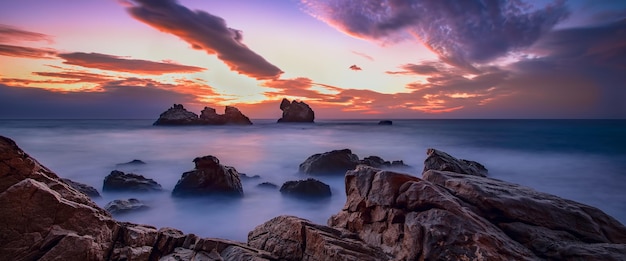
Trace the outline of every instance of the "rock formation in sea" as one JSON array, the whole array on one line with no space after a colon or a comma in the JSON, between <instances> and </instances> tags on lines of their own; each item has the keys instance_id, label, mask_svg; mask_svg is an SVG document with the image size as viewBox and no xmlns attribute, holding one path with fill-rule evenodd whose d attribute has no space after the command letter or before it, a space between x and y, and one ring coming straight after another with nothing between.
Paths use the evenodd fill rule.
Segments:
<instances>
[{"instance_id":1,"label":"rock formation in sea","mask_svg":"<svg viewBox=\"0 0 626 261\"><path fill-rule=\"evenodd\" d=\"M390 120L382 120L378 122L378 125L391 125L394 123Z\"/></svg>"},{"instance_id":2,"label":"rock formation in sea","mask_svg":"<svg viewBox=\"0 0 626 261\"><path fill-rule=\"evenodd\" d=\"M75 189L85 194L90 197L95 198L101 197L100 193L95 188L88 185L70 180L71 179L62 178L61 180Z\"/></svg>"},{"instance_id":3,"label":"rock formation in sea","mask_svg":"<svg viewBox=\"0 0 626 261\"><path fill-rule=\"evenodd\" d=\"M318 180L311 178L305 180L291 181L287 181L281 186L280 191L282 194L296 197L305 198L323 198L332 196L330 186Z\"/></svg>"},{"instance_id":4,"label":"rock formation in sea","mask_svg":"<svg viewBox=\"0 0 626 261\"><path fill-rule=\"evenodd\" d=\"M349 149L343 149L341 150L335 150L328 152L315 154L309 157L299 165L299 171L302 173L314 175L343 175L346 171L354 169L357 165L362 164L379 168L407 169L411 166L406 165L400 160L389 162L377 156L372 156L366 157L362 160Z\"/></svg>"},{"instance_id":5,"label":"rock formation in sea","mask_svg":"<svg viewBox=\"0 0 626 261\"><path fill-rule=\"evenodd\" d=\"M105 177L103 184L103 191L117 191L140 192L148 192L163 191L162 186L152 179L147 178L142 175L131 173L125 173L121 171L115 170Z\"/></svg>"},{"instance_id":6,"label":"rock formation in sea","mask_svg":"<svg viewBox=\"0 0 626 261\"><path fill-rule=\"evenodd\" d=\"M277 121L278 123L297 122L307 122L311 123L314 122L315 116L313 111L308 104L294 100L291 102L284 98L280 104L280 108L282 111L282 117Z\"/></svg>"},{"instance_id":7,"label":"rock formation in sea","mask_svg":"<svg viewBox=\"0 0 626 261\"><path fill-rule=\"evenodd\" d=\"M182 104L175 104L170 108L161 114L154 125L253 125L249 118L236 108L232 106L225 106L225 114L217 114L215 109L206 106L201 112L200 116L192 112L187 111Z\"/></svg>"},{"instance_id":8,"label":"rock formation in sea","mask_svg":"<svg viewBox=\"0 0 626 261\"><path fill-rule=\"evenodd\" d=\"M134 159L128 162L116 164L116 166L138 166L147 164L143 161L138 159Z\"/></svg>"},{"instance_id":9,"label":"rock formation in sea","mask_svg":"<svg viewBox=\"0 0 626 261\"><path fill-rule=\"evenodd\" d=\"M194 170L183 173L172 192L172 196L193 196L220 195L243 196L243 189L239 175L237 171L234 167L221 165L217 157L209 155L193 159L195 166Z\"/></svg>"},{"instance_id":10,"label":"rock formation in sea","mask_svg":"<svg viewBox=\"0 0 626 261\"><path fill-rule=\"evenodd\" d=\"M0 260L471 260L626 260L626 227L596 208L518 185L486 177L426 168L421 178L389 170L383 170L363 165L347 172L345 178L347 199L344 208L330 218L327 225L315 224L307 220L291 216L278 216L258 226L248 234L248 243L212 238L203 238L171 228L162 228L117 221L85 195L60 180L58 176L22 151L12 140L0 136L0 252ZM219 164L214 161L198 168Z\"/></svg>"},{"instance_id":11,"label":"rock formation in sea","mask_svg":"<svg viewBox=\"0 0 626 261\"><path fill-rule=\"evenodd\" d=\"M131 198L126 200L120 199L112 201L106 204L104 208L113 215L121 214L143 210L149 209L149 207L143 202L135 198Z\"/></svg>"}]
</instances>

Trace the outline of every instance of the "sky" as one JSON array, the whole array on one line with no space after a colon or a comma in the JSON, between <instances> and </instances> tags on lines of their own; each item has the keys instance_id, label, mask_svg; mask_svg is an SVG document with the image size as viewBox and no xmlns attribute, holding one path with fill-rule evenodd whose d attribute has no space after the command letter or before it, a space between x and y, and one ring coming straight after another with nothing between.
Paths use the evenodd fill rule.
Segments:
<instances>
[{"instance_id":1,"label":"sky","mask_svg":"<svg viewBox=\"0 0 626 261\"><path fill-rule=\"evenodd\" d=\"M626 1L616 0L463 0L228 0L21 0L0 2L0 119L152 119L177 102L196 113L206 106L222 111L226 105L234 106L253 119L280 119L279 102L284 98L304 101L314 109L317 119L537 118L626 118Z\"/></svg>"}]
</instances>

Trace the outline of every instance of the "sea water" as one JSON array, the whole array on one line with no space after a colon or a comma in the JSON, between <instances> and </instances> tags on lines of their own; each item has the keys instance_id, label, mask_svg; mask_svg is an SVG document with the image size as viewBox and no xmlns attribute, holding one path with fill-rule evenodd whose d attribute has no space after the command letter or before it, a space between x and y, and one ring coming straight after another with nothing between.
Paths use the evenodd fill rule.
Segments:
<instances>
[{"instance_id":1,"label":"sea water","mask_svg":"<svg viewBox=\"0 0 626 261\"><path fill-rule=\"evenodd\" d=\"M115 169L140 174L157 181L166 191L162 193L117 193L105 192L94 201L101 206L115 199L138 198L150 206L149 210L115 216L119 220L147 224L159 227L172 227L204 237L216 237L245 241L248 232L258 225L278 215L294 215L325 225L327 219L342 208L346 200L343 176L315 177L330 185L333 195L330 199L310 201L282 196L278 189L258 188L257 183L270 182L280 186L286 181L304 179L309 177L298 172L298 165L312 154L339 149L349 148L361 158L372 155L380 156L386 160L402 160L413 168L406 172L420 177L427 148L437 148L457 157L480 162L488 168L490 177L524 185L538 190L597 207L626 224L626 120L395 120L391 126L378 125L375 120L321 120L313 124L276 124L274 120L253 120L253 126L152 126L153 120L0 120L0 134L15 140L21 148L60 176L93 186L101 191L104 177ZM239 199L227 199L215 197L177 199L170 197L170 193L183 172L194 169L193 158L213 154L225 165L232 166L249 176L260 175L258 179L243 179L244 198ZM117 166L134 159L145 161L145 165Z\"/></svg>"}]
</instances>

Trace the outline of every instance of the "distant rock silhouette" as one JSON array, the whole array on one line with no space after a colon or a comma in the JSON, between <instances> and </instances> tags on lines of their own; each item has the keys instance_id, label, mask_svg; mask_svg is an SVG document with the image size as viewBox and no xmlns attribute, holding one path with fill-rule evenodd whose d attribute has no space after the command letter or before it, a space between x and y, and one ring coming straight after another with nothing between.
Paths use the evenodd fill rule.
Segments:
<instances>
[{"instance_id":1,"label":"distant rock silhouette","mask_svg":"<svg viewBox=\"0 0 626 261\"><path fill-rule=\"evenodd\" d=\"M225 114L217 114L215 109L206 106L201 112L200 116L192 112L187 111L182 104L175 104L166 111L160 114L160 116L154 124L155 125L253 125L249 118L239 111L236 107L230 106L225 106Z\"/></svg>"},{"instance_id":2,"label":"distant rock silhouette","mask_svg":"<svg viewBox=\"0 0 626 261\"><path fill-rule=\"evenodd\" d=\"M138 159L133 159L133 160L128 162L116 164L116 166L131 166L139 165L143 165L147 164L143 161Z\"/></svg>"},{"instance_id":3,"label":"distant rock silhouette","mask_svg":"<svg viewBox=\"0 0 626 261\"><path fill-rule=\"evenodd\" d=\"M288 99L283 99L280 105L280 108L283 112L282 117L277 121L278 123L293 122L314 122L315 115L313 110L305 103L294 100L290 103Z\"/></svg>"},{"instance_id":4,"label":"distant rock silhouette","mask_svg":"<svg viewBox=\"0 0 626 261\"><path fill-rule=\"evenodd\" d=\"M382 120L378 122L378 125L391 125L394 123L390 120Z\"/></svg>"}]
</instances>

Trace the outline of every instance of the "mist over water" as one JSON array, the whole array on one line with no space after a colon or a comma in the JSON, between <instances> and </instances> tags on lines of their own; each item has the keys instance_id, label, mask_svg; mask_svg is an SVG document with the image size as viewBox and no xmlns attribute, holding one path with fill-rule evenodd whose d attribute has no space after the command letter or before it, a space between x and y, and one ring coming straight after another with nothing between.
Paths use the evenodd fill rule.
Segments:
<instances>
[{"instance_id":1,"label":"mist over water","mask_svg":"<svg viewBox=\"0 0 626 261\"><path fill-rule=\"evenodd\" d=\"M276 124L274 120L253 120L254 126L200 126L178 127L152 126L152 120L0 120L0 134L16 141L21 148L60 176L90 185L101 191L103 178L115 169L140 174L158 181L166 191L162 193L101 193L103 198L94 200L101 206L115 199L139 198L152 208L145 211L116 216L118 220L149 224L158 227L170 226L205 237L218 237L245 241L248 232L258 225L278 215L291 214L325 225L330 216L342 208L346 198L343 177L315 177L330 185L333 195L329 200L309 201L282 196L278 190L255 187L262 182L270 182L280 186L286 181L304 179L309 177L298 173L298 165L312 154L338 149L349 148L361 158L376 155L388 160L401 160L415 168L409 174L420 176L427 148L433 147L447 152L456 157L478 161L488 168L490 177L528 186L540 191L550 193L597 207L626 224L626 121L582 120L395 120L393 126L380 126L371 120L320 121L314 124ZM240 173L262 176L258 179L242 179L245 196L241 199L211 198L171 198L170 193L183 172L193 169L193 158L213 154L225 165L234 166ZM120 167L115 165L135 159L145 161L146 165Z\"/></svg>"}]
</instances>

